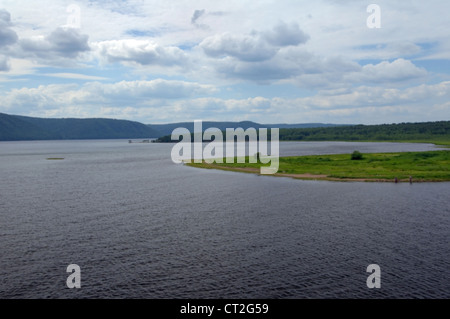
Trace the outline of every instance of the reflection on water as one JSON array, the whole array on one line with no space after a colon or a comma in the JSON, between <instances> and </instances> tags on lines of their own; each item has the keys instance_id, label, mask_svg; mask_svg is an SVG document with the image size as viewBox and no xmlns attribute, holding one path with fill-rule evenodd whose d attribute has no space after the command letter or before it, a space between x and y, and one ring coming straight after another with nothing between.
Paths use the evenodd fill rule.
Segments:
<instances>
[{"instance_id":1,"label":"reflection on water","mask_svg":"<svg viewBox=\"0 0 450 319\"><path fill-rule=\"evenodd\" d=\"M130 144L126 141L0 142L0 238L2 244L0 258L0 298L347 298L450 298L450 252L448 241L450 226L450 199L448 195L449 183L399 184L314 182L199 169L172 164L170 157L171 144ZM432 145L409 144L343 143L281 143L281 155L349 153L356 149L364 152L432 150ZM67 265L77 263L82 270L82 289L70 290L66 287ZM368 264L379 264L382 272L382 289L370 291L366 285ZM48 161L47 158L65 158L59 161Z\"/></svg>"}]
</instances>

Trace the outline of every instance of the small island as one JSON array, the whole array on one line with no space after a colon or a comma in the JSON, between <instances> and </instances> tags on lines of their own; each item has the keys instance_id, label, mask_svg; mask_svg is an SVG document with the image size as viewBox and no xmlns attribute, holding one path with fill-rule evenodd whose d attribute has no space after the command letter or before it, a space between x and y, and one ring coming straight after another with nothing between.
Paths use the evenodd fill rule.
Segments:
<instances>
[{"instance_id":1,"label":"small island","mask_svg":"<svg viewBox=\"0 0 450 319\"><path fill-rule=\"evenodd\" d=\"M431 151L427 152L381 153L362 154L358 152L351 154L281 157L278 173L271 176L286 177L307 180L345 181L366 182L445 182L450 181L450 151ZM247 156L246 163L226 163L214 164L200 163L187 163L188 166L210 169L218 169L239 172L259 174L262 163L250 164Z\"/></svg>"}]
</instances>

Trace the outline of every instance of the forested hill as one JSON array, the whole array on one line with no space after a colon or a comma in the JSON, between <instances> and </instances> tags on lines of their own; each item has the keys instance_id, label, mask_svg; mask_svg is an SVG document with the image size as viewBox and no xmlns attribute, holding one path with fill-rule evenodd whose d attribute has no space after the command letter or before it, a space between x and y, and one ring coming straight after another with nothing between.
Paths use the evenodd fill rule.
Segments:
<instances>
[{"instance_id":1,"label":"forested hill","mask_svg":"<svg viewBox=\"0 0 450 319\"><path fill-rule=\"evenodd\" d=\"M228 128L239 128L239 127L244 129L253 128L257 129L262 128L295 128L330 127L343 126L343 125L316 123L290 124L261 124L249 121L235 122L218 122L206 121L202 123L202 127L203 131L209 128L215 128L221 131L224 131ZM178 128L185 128L192 132L194 131L194 122L185 122L181 123L161 124L149 124L150 127L156 130L160 133L159 137L171 135L173 131Z\"/></svg>"},{"instance_id":2,"label":"forested hill","mask_svg":"<svg viewBox=\"0 0 450 319\"><path fill-rule=\"evenodd\" d=\"M170 135L175 128L184 127L193 132L193 122L158 125L145 125L141 123L123 120L103 119L49 119L10 115L0 113L0 141L35 140L101 139L132 139L143 138L147 139L161 137L158 142L172 142ZM203 130L209 127L215 127L223 132L227 128L236 128L241 127L245 129L252 127L256 129L263 128L280 128L280 140L285 141L433 141L437 142L444 141L450 144L450 121L418 123L410 123L375 125L352 125L338 126L331 124L294 124L290 125L282 124L265 125L249 122L203 122Z\"/></svg>"},{"instance_id":3,"label":"forested hill","mask_svg":"<svg viewBox=\"0 0 450 319\"><path fill-rule=\"evenodd\" d=\"M438 122L410 123L375 125L361 125L338 127L322 128L300 129L284 129L280 130L280 139L287 141L426 141L424 140L446 141L450 140L450 121L442 121Z\"/></svg>"},{"instance_id":4,"label":"forested hill","mask_svg":"<svg viewBox=\"0 0 450 319\"><path fill-rule=\"evenodd\" d=\"M436 142L443 142L450 143L450 121L443 121L439 122L411 123L376 125L361 125L330 127L306 128L280 129L280 140L285 141L413 141ZM171 135L158 138L158 142L168 143L177 141L171 141ZM223 134L224 139L226 134Z\"/></svg>"},{"instance_id":5,"label":"forested hill","mask_svg":"<svg viewBox=\"0 0 450 319\"><path fill-rule=\"evenodd\" d=\"M149 138L158 137L160 134L150 127L141 123L123 120L101 119L48 119L9 115L0 113L0 141L6 141L29 140L59 140L82 139L120 139Z\"/></svg>"},{"instance_id":6,"label":"forested hill","mask_svg":"<svg viewBox=\"0 0 450 319\"><path fill-rule=\"evenodd\" d=\"M174 129L184 127L193 132L195 123L191 122L166 124L153 124L145 125L141 123L123 120L101 119L58 119L38 118L4 114L0 113L0 141L33 140L97 139L117 139L156 138L171 134ZM260 128L283 127L289 128L296 127L320 127L337 126L332 124L279 124L264 125L248 121L244 122L203 122L203 130L212 127L224 130L227 128L234 128L241 127L245 129L252 127L259 129Z\"/></svg>"},{"instance_id":7,"label":"forested hill","mask_svg":"<svg viewBox=\"0 0 450 319\"><path fill-rule=\"evenodd\" d=\"M0 141L30 140L46 140L53 139L56 137L50 132L45 130L38 126L14 116L12 116L0 113Z\"/></svg>"}]
</instances>

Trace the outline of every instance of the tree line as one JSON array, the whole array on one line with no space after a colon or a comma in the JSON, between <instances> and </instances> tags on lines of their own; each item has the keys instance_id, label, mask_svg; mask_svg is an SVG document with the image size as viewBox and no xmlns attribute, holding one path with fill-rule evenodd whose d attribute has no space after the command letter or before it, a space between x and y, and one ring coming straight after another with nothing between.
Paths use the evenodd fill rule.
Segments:
<instances>
[{"instance_id":1,"label":"tree line","mask_svg":"<svg viewBox=\"0 0 450 319\"><path fill-rule=\"evenodd\" d=\"M373 125L358 125L331 127L307 128L288 128L280 129L280 140L283 141L433 141L450 140L450 121L439 121L437 122L411 123ZM170 135L159 138L156 142L167 143L173 142ZM224 138L226 136L225 132L221 132ZM195 136L191 134L192 142ZM270 130L268 130L269 136L270 139Z\"/></svg>"}]
</instances>

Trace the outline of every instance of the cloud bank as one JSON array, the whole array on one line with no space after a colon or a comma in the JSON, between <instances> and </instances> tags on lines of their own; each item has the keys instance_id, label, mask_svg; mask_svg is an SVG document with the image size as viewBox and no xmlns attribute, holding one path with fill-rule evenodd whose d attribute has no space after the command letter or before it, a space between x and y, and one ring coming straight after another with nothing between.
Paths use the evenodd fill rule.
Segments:
<instances>
[{"instance_id":1,"label":"cloud bank","mask_svg":"<svg viewBox=\"0 0 450 319\"><path fill-rule=\"evenodd\" d=\"M80 28L68 27L68 12L64 3L47 1L29 2L19 0L7 3L0 13L0 112L39 116L121 117L148 123L169 122L192 119L229 120L253 120L261 122L287 122L378 123L400 121L445 120L449 117L448 86L450 79L449 21L443 14L450 5L444 0L408 3L381 0L378 4L382 7L382 29L367 29L366 4L352 1L268 1L256 3L248 0L222 3L204 0L194 4L183 1L166 2L154 1L115 2L80 1Z\"/></svg>"}]
</instances>

